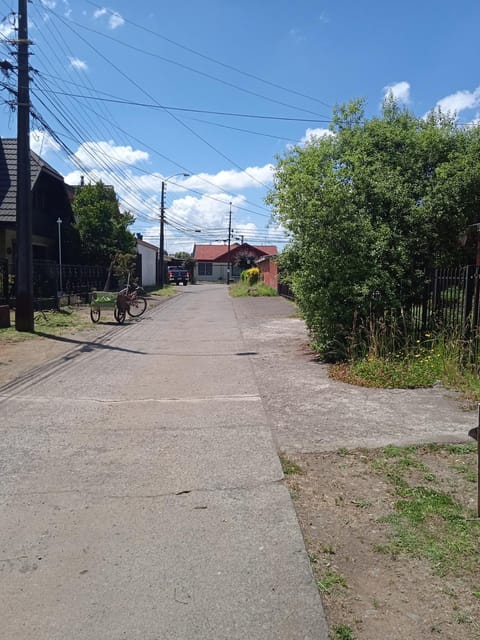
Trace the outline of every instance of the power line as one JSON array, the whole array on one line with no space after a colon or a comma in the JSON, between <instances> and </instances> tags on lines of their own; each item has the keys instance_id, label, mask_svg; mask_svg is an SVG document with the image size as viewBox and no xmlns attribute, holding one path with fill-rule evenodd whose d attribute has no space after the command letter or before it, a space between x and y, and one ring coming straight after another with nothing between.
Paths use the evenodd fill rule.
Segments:
<instances>
[{"instance_id":1,"label":"power line","mask_svg":"<svg viewBox=\"0 0 480 640\"><path fill-rule=\"evenodd\" d=\"M79 99L92 100L100 102L108 102L116 104L123 104L129 106L143 107L158 110L164 110L185 112L221 116L246 118L278 121L310 123L311 124L330 123L332 119L305 118L301 118L282 116L276 116L234 112L219 111L164 105L160 103L147 103L121 98L99 90L94 91L100 95L109 96L104 98L97 96L87 95L61 91L50 91L57 95L62 95ZM59 80L66 84L71 84L80 88L85 88L83 85L42 72L44 76Z\"/></svg>"},{"instance_id":2,"label":"power line","mask_svg":"<svg viewBox=\"0 0 480 640\"><path fill-rule=\"evenodd\" d=\"M79 38L93 50L100 57L116 70L118 73L155 102L157 102L154 97L150 94L133 79L124 72L108 58L104 55L88 41L79 34L74 31L68 23L68 21L63 20L63 18L54 12L51 13L75 34ZM230 163L263 187L268 188L268 186L250 174L232 159L222 152L180 119L180 118L166 109L163 110L171 117L205 144Z\"/></svg>"},{"instance_id":3,"label":"power line","mask_svg":"<svg viewBox=\"0 0 480 640\"><path fill-rule=\"evenodd\" d=\"M102 37L119 44L129 49L155 58L210 79L245 93L288 108L318 116L326 117L313 111L272 98L258 93L194 68L187 65L135 46L109 35L82 24L69 18L70 22L76 26L91 33L94 33ZM50 12L55 13L51 8Z\"/></svg>"},{"instance_id":4,"label":"power line","mask_svg":"<svg viewBox=\"0 0 480 640\"><path fill-rule=\"evenodd\" d=\"M159 38L182 49L225 68L240 74L281 90L290 93L303 97L323 105L329 108L333 108L330 104L317 98L270 81L249 72L244 71L238 68L216 59L187 46L182 44L159 33L122 16L122 19L127 23L135 27ZM115 15L115 12L97 4L90 0L84 0L90 5L98 9L103 9L111 15Z\"/></svg>"}]
</instances>

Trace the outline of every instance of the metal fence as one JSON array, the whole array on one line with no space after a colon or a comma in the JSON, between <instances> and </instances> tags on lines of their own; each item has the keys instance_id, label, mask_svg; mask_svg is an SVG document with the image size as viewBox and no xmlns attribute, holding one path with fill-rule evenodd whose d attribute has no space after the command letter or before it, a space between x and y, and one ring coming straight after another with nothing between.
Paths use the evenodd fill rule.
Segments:
<instances>
[{"instance_id":1,"label":"metal fence","mask_svg":"<svg viewBox=\"0 0 480 640\"><path fill-rule=\"evenodd\" d=\"M60 289L67 302L88 302L91 291L95 290L103 290L106 284L111 288L115 289L118 285L116 278L112 275L108 278L108 269L101 266L75 265L62 265L61 278L59 265L53 261L41 260L33 260L33 294L37 305L43 308L54 307L58 305L58 293ZM0 260L0 301L14 306L15 300L14 272L8 270L8 264Z\"/></svg>"},{"instance_id":2,"label":"metal fence","mask_svg":"<svg viewBox=\"0 0 480 640\"><path fill-rule=\"evenodd\" d=\"M439 328L452 330L466 337L480 334L479 322L480 316L480 266L465 266L458 267L437 269L429 271L426 275L425 289L422 305L415 308L414 313L422 330L434 330Z\"/></svg>"}]
</instances>

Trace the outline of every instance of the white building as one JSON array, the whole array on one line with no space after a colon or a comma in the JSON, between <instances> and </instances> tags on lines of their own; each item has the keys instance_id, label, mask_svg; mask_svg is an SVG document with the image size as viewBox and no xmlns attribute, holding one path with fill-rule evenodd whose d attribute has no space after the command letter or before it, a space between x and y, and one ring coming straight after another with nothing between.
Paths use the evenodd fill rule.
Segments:
<instances>
[{"instance_id":1,"label":"white building","mask_svg":"<svg viewBox=\"0 0 480 640\"><path fill-rule=\"evenodd\" d=\"M137 252L141 257L141 271L142 275L141 282L142 286L147 287L156 286L157 275L158 247L147 242L137 236Z\"/></svg>"}]
</instances>

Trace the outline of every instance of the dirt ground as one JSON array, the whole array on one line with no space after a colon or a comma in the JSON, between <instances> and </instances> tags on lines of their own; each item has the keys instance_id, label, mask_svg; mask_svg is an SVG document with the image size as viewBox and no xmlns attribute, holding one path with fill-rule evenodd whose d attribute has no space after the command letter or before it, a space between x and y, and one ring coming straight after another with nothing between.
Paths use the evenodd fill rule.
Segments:
<instances>
[{"instance_id":1,"label":"dirt ground","mask_svg":"<svg viewBox=\"0 0 480 640\"><path fill-rule=\"evenodd\" d=\"M90 307L86 305L80 305L73 308L80 318L82 325L75 328L65 328L65 330L50 332L48 324L48 311L46 314L47 320L45 325L41 325L37 334L31 335L27 334L15 335L11 338L2 337L0 331L0 386L4 385L27 372L46 363L61 357L70 351L101 339L110 331L119 326L113 317L113 312L110 310L104 311L99 323L95 324L90 321ZM169 297L150 296L146 316L150 310L168 301ZM142 320L139 318L128 318L126 324ZM14 316L12 311L12 325L14 320Z\"/></svg>"},{"instance_id":2,"label":"dirt ground","mask_svg":"<svg viewBox=\"0 0 480 640\"><path fill-rule=\"evenodd\" d=\"M378 449L288 455L288 461L300 466L300 473L286 471L287 482L292 494L317 583L324 603L332 638L340 640L412 640L435 637L451 640L471 640L480 638L480 543L476 550L476 563L466 571L459 566L450 569L442 576L429 560L386 552L392 533L391 525L381 520L392 513L396 498L391 484L386 476L375 471L375 463L382 455ZM475 516L476 498L475 472L477 456L473 451L466 456L424 450L419 455L429 471L426 477L435 478L442 491L450 494ZM480 525L477 540L480 540Z\"/></svg>"},{"instance_id":3,"label":"dirt ground","mask_svg":"<svg viewBox=\"0 0 480 640\"><path fill-rule=\"evenodd\" d=\"M20 336L14 336L15 340L3 339L0 343L0 385L6 384L26 372L64 354L83 343L91 342L107 332L113 326L109 323L94 325L89 321L89 306L79 306L74 309L90 323L86 328L71 330L67 330L60 335L22 335L19 341Z\"/></svg>"}]
</instances>

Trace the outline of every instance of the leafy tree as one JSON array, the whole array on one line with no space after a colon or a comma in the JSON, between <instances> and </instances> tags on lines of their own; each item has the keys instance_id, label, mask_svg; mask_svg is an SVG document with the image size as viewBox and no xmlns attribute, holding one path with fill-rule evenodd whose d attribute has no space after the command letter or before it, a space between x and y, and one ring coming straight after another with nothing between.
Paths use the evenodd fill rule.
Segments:
<instances>
[{"instance_id":1,"label":"leafy tree","mask_svg":"<svg viewBox=\"0 0 480 640\"><path fill-rule=\"evenodd\" d=\"M176 252L174 255L175 258L181 260L187 260L191 258L191 254L185 251L178 251L180 252Z\"/></svg>"},{"instance_id":2,"label":"leafy tree","mask_svg":"<svg viewBox=\"0 0 480 640\"><path fill-rule=\"evenodd\" d=\"M478 127L462 130L448 117L436 112L424 120L418 118L389 98L384 102L382 116L365 120L362 100L336 109L330 135L293 148L278 160L273 188L266 200L274 206L278 220L293 234L293 241L279 261L291 286L315 341L325 355L336 357L344 353L355 322L386 310L407 308L421 299L425 268L454 264L466 259L458 242L459 233L476 220L480 202L480 131Z\"/></svg>"},{"instance_id":3,"label":"leafy tree","mask_svg":"<svg viewBox=\"0 0 480 640\"><path fill-rule=\"evenodd\" d=\"M116 255L134 253L135 249L135 236L127 229L134 221L133 215L128 212L121 212L114 189L99 182L93 185L84 186L78 189L73 202L73 208L77 222L76 224L80 237L83 261L87 263L108 266Z\"/></svg>"}]
</instances>

